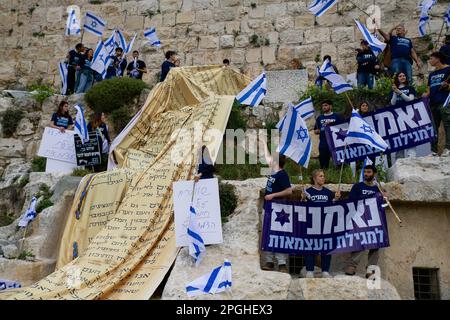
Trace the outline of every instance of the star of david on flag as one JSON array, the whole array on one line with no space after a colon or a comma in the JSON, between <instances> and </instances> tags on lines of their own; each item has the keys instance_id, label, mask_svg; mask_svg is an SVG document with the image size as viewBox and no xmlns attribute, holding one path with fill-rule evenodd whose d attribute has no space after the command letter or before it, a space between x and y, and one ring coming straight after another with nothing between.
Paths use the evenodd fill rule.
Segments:
<instances>
[{"instance_id":1,"label":"star of david on flag","mask_svg":"<svg viewBox=\"0 0 450 320\"><path fill-rule=\"evenodd\" d=\"M345 139L345 143L349 145L357 143L361 144L365 144L370 146L380 151L385 151L389 146L383 139L361 116L356 110L353 110L352 113L346 138Z\"/></svg>"},{"instance_id":2,"label":"star of david on flag","mask_svg":"<svg viewBox=\"0 0 450 320\"><path fill-rule=\"evenodd\" d=\"M87 12L85 16L84 22L84 26L85 30L94 34L100 37L102 37L104 30L106 26L106 22L99 17L95 16L92 12Z\"/></svg>"}]
</instances>

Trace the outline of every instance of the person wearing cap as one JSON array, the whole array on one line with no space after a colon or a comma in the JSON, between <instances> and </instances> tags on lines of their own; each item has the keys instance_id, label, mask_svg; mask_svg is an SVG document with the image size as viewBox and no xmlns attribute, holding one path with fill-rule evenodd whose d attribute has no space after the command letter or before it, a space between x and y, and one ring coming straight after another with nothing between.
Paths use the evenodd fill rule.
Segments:
<instances>
[{"instance_id":1,"label":"person wearing cap","mask_svg":"<svg viewBox=\"0 0 450 320\"><path fill-rule=\"evenodd\" d=\"M444 60L443 63L447 65L450 65L450 34L445 36L444 45L440 48L439 52L444 56Z\"/></svg>"},{"instance_id":2,"label":"person wearing cap","mask_svg":"<svg viewBox=\"0 0 450 320\"><path fill-rule=\"evenodd\" d=\"M374 76L376 72L380 68L378 64L377 58L369 46L368 42L365 40L361 40L360 44L361 48L356 49L357 53L356 59L358 64L357 73L357 83L359 87L363 87L367 85L368 89L372 89L374 85Z\"/></svg>"}]
</instances>

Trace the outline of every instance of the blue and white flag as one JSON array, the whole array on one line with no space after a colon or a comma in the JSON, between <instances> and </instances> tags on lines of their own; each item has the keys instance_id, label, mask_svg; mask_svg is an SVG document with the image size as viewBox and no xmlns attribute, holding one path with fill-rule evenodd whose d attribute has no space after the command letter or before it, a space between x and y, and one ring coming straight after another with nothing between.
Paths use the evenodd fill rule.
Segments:
<instances>
[{"instance_id":1,"label":"blue and white flag","mask_svg":"<svg viewBox=\"0 0 450 320\"><path fill-rule=\"evenodd\" d=\"M26 211L22 216L18 224L19 227L25 227L29 224L28 223L35 219L36 215L37 215L36 211L35 207L36 208L37 199L36 197L32 197L30 205Z\"/></svg>"},{"instance_id":2,"label":"blue and white flag","mask_svg":"<svg viewBox=\"0 0 450 320\"><path fill-rule=\"evenodd\" d=\"M0 291L10 289L21 288L21 284L18 282L4 279L0 279Z\"/></svg>"},{"instance_id":3,"label":"blue and white flag","mask_svg":"<svg viewBox=\"0 0 450 320\"><path fill-rule=\"evenodd\" d=\"M62 62L60 62L59 65L59 71L61 78L62 83L61 94L64 95L66 94L67 88L67 84L68 68L66 63Z\"/></svg>"},{"instance_id":4,"label":"blue and white flag","mask_svg":"<svg viewBox=\"0 0 450 320\"><path fill-rule=\"evenodd\" d=\"M364 24L360 23L359 21L355 19L355 22L358 27L364 38L368 43L373 52L376 56L383 52L386 47L386 43L383 42L378 39L375 35L371 34Z\"/></svg>"},{"instance_id":5,"label":"blue and white flag","mask_svg":"<svg viewBox=\"0 0 450 320\"><path fill-rule=\"evenodd\" d=\"M364 160L359 179L359 182L363 182L364 180L364 170L367 165L372 165L373 163L367 156Z\"/></svg>"},{"instance_id":6,"label":"blue and white flag","mask_svg":"<svg viewBox=\"0 0 450 320\"><path fill-rule=\"evenodd\" d=\"M262 100L266 94L266 76L264 71L256 78L245 88L236 96L236 100L241 104L248 105L253 107L259 105Z\"/></svg>"},{"instance_id":7,"label":"blue and white flag","mask_svg":"<svg viewBox=\"0 0 450 320\"><path fill-rule=\"evenodd\" d=\"M72 10L68 17L66 24L66 28L65 35L68 36L77 36L81 34L81 24L79 20L77 18L75 12L75 10Z\"/></svg>"},{"instance_id":8,"label":"blue and white flag","mask_svg":"<svg viewBox=\"0 0 450 320\"><path fill-rule=\"evenodd\" d=\"M100 37L102 37L106 24L106 22L100 18L94 15L93 13L87 12L85 16L84 23L84 29Z\"/></svg>"},{"instance_id":9,"label":"blue and white flag","mask_svg":"<svg viewBox=\"0 0 450 320\"><path fill-rule=\"evenodd\" d=\"M190 208L189 223L187 230L187 234L189 243L189 253L195 260L197 266L205 254L206 250L203 238L202 238L197 226L198 221L196 211L195 209L191 204Z\"/></svg>"},{"instance_id":10,"label":"blue and white flag","mask_svg":"<svg viewBox=\"0 0 450 320\"><path fill-rule=\"evenodd\" d=\"M105 78L108 66L109 66L112 61L112 60L109 53L106 48L103 42L100 40L98 43L96 50L95 50L92 62L91 69L94 70L100 74L101 74L103 79Z\"/></svg>"},{"instance_id":11,"label":"blue and white flag","mask_svg":"<svg viewBox=\"0 0 450 320\"><path fill-rule=\"evenodd\" d=\"M312 97L310 97L300 102L296 105L295 106L290 103L288 105L288 113L290 108L294 108L300 115L305 121L309 118L313 116L315 111L313 106ZM276 126L280 131L282 130L287 114L287 112L281 120L280 120Z\"/></svg>"},{"instance_id":12,"label":"blue and white flag","mask_svg":"<svg viewBox=\"0 0 450 320\"><path fill-rule=\"evenodd\" d=\"M428 25L430 19L428 13L431 8L436 2L438 0L424 0L420 5L421 11L419 21L419 28L418 26L419 31L419 35L422 37L426 35L426 25Z\"/></svg>"},{"instance_id":13,"label":"blue and white flag","mask_svg":"<svg viewBox=\"0 0 450 320\"><path fill-rule=\"evenodd\" d=\"M353 89L352 85L346 82L344 78L340 75L336 73L330 61L328 59L323 62L323 63L319 71L319 74L329 81L331 84L333 89L337 94L341 94L342 93Z\"/></svg>"},{"instance_id":14,"label":"blue and white flag","mask_svg":"<svg viewBox=\"0 0 450 320\"><path fill-rule=\"evenodd\" d=\"M125 54L127 54L131 52L133 45L137 35L135 34L133 38L129 41L131 42L127 44L125 37L121 31L120 30L116 30L115 33L115 41L116 47L118 47L122 48Z\"/></svg>"},{"instance_id":15,"label":"blue and white flag","mask_svg":"<svg viewBox=\"0 0 450 320\"><path fill-rule=\"evenodd\" d=\"M144 37L148 39L151 45L154 46L160 47L161 45L161 43L159 39L156 34L156 30L155 28L151 28L145 31L144 32Z\"/></svg>"},{"instance_id":16,"label":"blue and white flag","mask_svg":"<svg viewBox=\"0 0 450 320\"><path fill-rule=\"evenodd\" d=\"M190 283L186 286L186 292L189 297L191 297L209 293L210 294L214 294L222 292L227 290L231 290L232 284L232 273L231 264L229 261L225 260L223 265L219 266L213 270L209 273L202 276L196 279Z\"/></svg>"},{"instance_id":17,"label":"blue and white flag","mask_svg":"<svg viewBox=\"0 0 450 320\"><path fill-rule=\"evenodd\" d=\"M448 8L444 16L444 20L447 26L447 28L450 28L450 5L449 3Z\"/></svg>"},{"instance_id":18,"label":"blue and white flag","mask_svg":"<svg viewBox=\"0 0 450 320\"><path fill-rule=\"evenodd\" d=\"M280 144L276 151L290 158L307 169L309 163L312 147L312 143L307 126L304 120L294 108L291 108L288 112L281 134Z\"/></svg>"},{"instance_id":19,"label":"blue and white flag","mask_svg":"<svg viewBox=\"0 0 450 320\"><path fill-rule=\"evenodd\" d=\"M349 145L357 143L371 146L376 149L381 151L385 151L389 147L387 143L383 139L368 122L366 122L356 110L353 110L348 129L347 135L345 139L345 143Z\"/></svg>"},{"instance_id":20,"label":"blue and white flag","mask_svg":"<svg viewBox=\"0 0 450 320\"><path fill-rule=\"evenodd\" d=\"M108 55L112 55L116 47L115 42L115 29L112 33L112 34L104 43L104 47L105 45L106 51L110 54Z\"/></svg>"},{"instance_id":21,"label":"blue and white flag","mask_svg":"<svg viewBox=\"0 0 450 320\"><path fill-rule=\"evenodd\" d=\"M332 7L337 3L337 0L315 0L308 6L308 10L318 17L319 17Z\"/></svg>"},{"instance_id":22,"label":"blue and white flag","mask_svg":"<svg viewBox=\"0 0 450 320\"><path fill-rule=\"evenodd\" d=\"M85 141L89 141L89 133L88 133L86 121L85 122L84 110L82 106L77 104L74 107L77 111L74 128L74 131L80 138L83 145Z\"/></svg>"}]
</instances>

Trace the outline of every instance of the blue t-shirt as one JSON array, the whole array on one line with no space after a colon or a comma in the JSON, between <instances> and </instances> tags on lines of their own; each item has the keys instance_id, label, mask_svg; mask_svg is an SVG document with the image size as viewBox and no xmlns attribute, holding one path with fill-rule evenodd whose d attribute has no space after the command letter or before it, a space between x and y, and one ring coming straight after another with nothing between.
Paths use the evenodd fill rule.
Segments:
<instances>
[{"instance_id":1,"label":"blue t-shirt","mask_svg":"<svg viewBox=\"0 0 450 320\"><path fill-rule=\"evenodd\" d=\"M314 129L320 129L319 144L319 149L328 148L328 145L326 140L325 129L327 122L331 125L335 122L341 120L341 118L338 114L334 113L330 114L332 115L325 115L323 114L319 116L316 120L316 121Z\"/></svg>"},{"instance_id":2,"label":"blue t-shirt","mask_svg":"<svg viewBox=\"0 0 450 320\"><path fill-rule=\"evenodd\" d=\"M363 51L358 52L357 57L356 57L358 65L357 72L360 73L362 72L367 73L374 73L375 71L375 66L377 63L377 59L372 50L368 49Z\"/></svg>"},{"instance_id":3,"label":"blue t-shirt","mask_svg":"<svg viewBox=\"0 0 450 320\"><path fill-rule=\"evenodd\" d=\"M265 195L267 195L280 192L290 187L291 187L290 180L288 175L284 169L283 169L268 177L268 178L265 191Z\"/></svg>"},{"instance_id":4,"label":"blue t-shirt","mask_svg":"<svg viewBox=\"0 0 450 320\"><path fill-rule=\"evenodd\" d=\"M349 197L350 200L356 200L369 198L373 197L378 193L380 192L378 187L377 185L369 186L365 183L364 182L360 182L355 184L354 184L350 192Z\"/></svg>"},{"instance_id":5,"label":"blue t-shirt","mask_svg":"<svg viewBox=\"0 0 450 320\"><path fill-rule=\"evenodd\" d=\"M327 188L324 187L320 190L315 189L317 188L311 187L307 189L306 188L305 192L307 195L307 200L308 202L317 203L331 203L335 197L335 193L333 192Z\"/></svg>"},{"instance_id":6,"label":"blue t-shirt","mask_svg":"<svg viewBox=\"0 0 450 320\"><path fill-rule=\"evenodd\" d=\"M390 40L391 54L391 59L400 58L408 59L412 63L411 55L411 51L413 47L412 42L410 39L405 37L391 36Z\"/></svg>"},{"instance_id":7,"label":"blue t-shirt","mask_svg":"<svg viewBox=\"0 0 450 320\"><path fill-rule=\"evenodd\" d=\"M64 116L58 116L57 113L53 113L51 120L54 124L55 125L59 127L63 127L67 130L68 126L73 125L73 121L71 116L70 115Z\"/></svg>"},{"instance_id":8,"label":"blue t-shirt","mask_svg":"<svg viewBox=\"0 0 450 320\"><path fill-rule=\"evenodd\" d=\"M449 83L450 70L450 66L434 71L429 74L428 83L430 90L430 105L439 105L444 103L450 92L445 89L441 89L442 84L446 79Z\"/></svg>"},{"instance_id":9,"label":"blue t-shirt","mask_svg":"<svg viewBox=\"0 0 450 320\"><path fill-rule=\"evenodd\" d=\"M415 91L414 87L409 86L406 86L398 89L405 94L406 96L410 96L408 95L413 94L415 98L416 94L416 89ZM404 101L403 100L400 96L400 98L397 98L396 105ZM393 91L391 91L389 96L389 100L391 100L393 96L393 94L397 94Z\"/></svg>"},{"instance_id":10,"label":"blue t-shirt","mask_svg":"<svg viewBox=\"0 0 450 320\"><path fill-rule=\"evenodd\" d=\"M69 60L68 62L69 66L73 67L74 69L78 64L79 66L80 60L80 55L77 51L72 49L73 50L69 51Z\"/></svg>"},{"instance_id":11,"label":"blue t-shirt","mask_svg":"<svg viewBox=\"0 0 450 320\"><path fill-rule=\"evenodd\" d=\"M444 61L442 63L449 65L450 65L450 45L445 45L441 47L439 51L441 53L444 55Z\"/></svg>"},{"instance_id":12,"label":"blue t-shirt","mask_svg":"<svg viewBox=\"0 0 450 320\"><path fill-rule=\"evenodd\" d=\"M171 68L175 67L175 64L167 60L165 61L164 61L161 67L161 71L160 82L163 82L167 76Z\"/></svg>"}]
</instances>

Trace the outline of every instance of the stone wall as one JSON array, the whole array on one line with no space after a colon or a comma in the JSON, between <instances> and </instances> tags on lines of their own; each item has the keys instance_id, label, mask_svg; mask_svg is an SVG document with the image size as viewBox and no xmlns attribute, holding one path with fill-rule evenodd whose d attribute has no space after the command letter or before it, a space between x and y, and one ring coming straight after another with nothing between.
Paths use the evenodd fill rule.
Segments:
<instances>
[{"instance_id":1,"label":"stone wall","mask_svg":"<svg viewBox=\"0 0 450 320\"><path fill-rule=\"evenodd\" d=\"M224 57L231 59L232 64L251 76L255 75L263 68L270 70L288 68L290 60L295 57L300 59L313 77L316 57L330 54L342 73L355 72L355 49L361 36L353 21L354 17L365 22L365 16L348 1L342 1L319 19L307 11L307 1L273 0L188 0L100 1L78 0L81 12L92 11L107 21L106 39L114 27L125 31L128 40L135 32L139 35L134 48L141 51L150 71L145 77L145 82L155 82L165 50L174 49L180 53L183 65L198 65L220 63ZM36 1L14 0L3 0L0 4L0 35L2 39L0 46L0 88L26 86L40 79L57 86L60 82L57 67L59 61L65 58L66 54L80 39L65 37L64 30L67 16L66 9L68 2L55 0ZM404 22L411 38L418 38L417 30L418 16L417 1L379 0L375 3L381 10L381 26L387 30L400 21ZM432 10L431 30L435 38L440 28L447 1L440 1ZM163 45L159 50L145 43L143 29L155 26ZM98 38L87 32L83 41L89 46L95 46ZM354 0L359 7L367 9L368 1ZM414 40L419 47L426 48L430 42Z\"/></svg>"}]
</instances>

